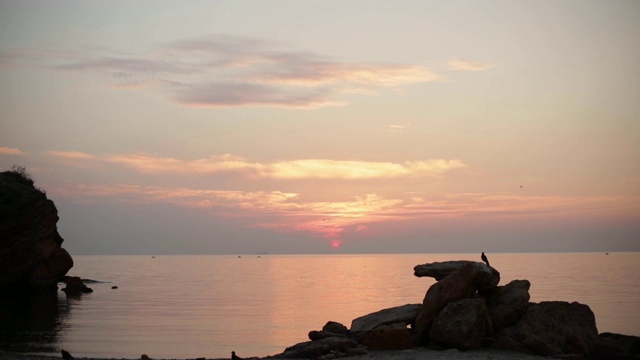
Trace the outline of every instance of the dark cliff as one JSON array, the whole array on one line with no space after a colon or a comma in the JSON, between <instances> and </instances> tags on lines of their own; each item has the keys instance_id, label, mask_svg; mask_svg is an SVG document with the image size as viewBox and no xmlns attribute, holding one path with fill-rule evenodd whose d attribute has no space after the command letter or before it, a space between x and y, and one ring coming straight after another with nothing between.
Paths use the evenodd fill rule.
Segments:
<instances>
[{"instance_id":1,"label":"dark cliff","mask_svg":"<svg viewBox=\"0 0 640 360\"><path fill-rule=\"evenodd\" d=\"M57 284L73 265L73 260L66 250L61 247L63 240L57 230L58 213L54 203L48 198L44 192L34 186L33 181L23 168L15 167L10 171L0 172L0 289L3 293L7 290L22 291L52 289L57 289Z\"/></svg>"}]
</instances>

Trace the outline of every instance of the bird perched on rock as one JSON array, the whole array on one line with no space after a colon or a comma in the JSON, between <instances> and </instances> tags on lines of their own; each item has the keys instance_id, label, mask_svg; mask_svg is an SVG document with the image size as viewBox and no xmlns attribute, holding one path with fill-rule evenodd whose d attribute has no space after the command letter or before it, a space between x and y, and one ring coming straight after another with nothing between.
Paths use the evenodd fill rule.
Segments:
<instances>
[{"instance_id":1,"label":"bird perched on rock","mask_svg":"<svg viewBox=\"0 0 640 360\"><path fill-rule=\"evenodd\" d=\"M232 351L231 355L231 359L234 360L243 360L242 358L236 355L235 351Z\"/></svg>"},{"instance_id":2,"label":"bird perched on rock","mask_svg":"<svg viewBox=\"0 0 640 360\"><path fill-rule=\"evenodd\" d=\"M486 263L487 266L490 266L487 258L485 254L483 253L485 252L482 252L481 257L482 261Z\"/></svg>"},{"instance_id":3,"label":"bird perched on rock","mask_svg":"<svg viewBox=\"0 0 640 360\"><path fill-rule=\"evenodd\" d=\"M74 360L74 357L68 352L62 349L61 350L62 358L65 360Z\"/></svg>"}]
</instances>

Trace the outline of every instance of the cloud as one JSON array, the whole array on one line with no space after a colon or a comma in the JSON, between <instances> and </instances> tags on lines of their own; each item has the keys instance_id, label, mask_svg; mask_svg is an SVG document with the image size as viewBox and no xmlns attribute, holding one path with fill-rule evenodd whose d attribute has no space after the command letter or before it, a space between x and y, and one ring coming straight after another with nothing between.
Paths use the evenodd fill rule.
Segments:
<instances>
[{"instance_id":1,"label":"cloud","mask_svg":"<svg viewBox=\"0 0 640 360\"><path fill-rule=\"evenodd\" d=\"M394 133L403 132L406 128L410 126L410 123L406 123L404 124L390 124L389 127L391 132Z\"/></svg>"},{"instance_id":2,"label":"cloud","mask_svg":"<svg viewBox=\"0 0 640 360\"><path fill-rule=\"evenodd\" d=\"M47 151L48 154L51 155L58 157L69 159L94 159L97 157L96 156L89 154L81 152L73 151Z\"/></svg>"},{"instance_id":3,"label":"cloud","mask_svg":"<svg viewBox=\"0 0 640 360\"><path fill-rule=\"evenodd\" d=\"M257 191L194 189L185 187L172 187L125 185L66 185L47 189L52 194L73 199L79 202L87 202L108 200L131 204L164 204L211 212L218 216L244 219L246 225L281 232L304 232L331 239L341 239L347 236L359 236L363 233L375 232L391 223L417 221L424 226L439 224L441 220L449 218L476 218L483 221L506 217L517 218L528 218L546 216L557 218L594 213L601 215L607 213L615 217L619 213L627 213L631 208L636 214L640 203L640 197L597 196L593 197L530 196L494 193L480 193L452 194L440 196L402 196L386 197L373 193L332 201L312 201L300 193L281 191Z\"/></svg>"},{"instance_id":4,"label":"cloud","mask_svg":"<svg viewBox=\"0 0 640 360\"><path fill-rule=\"evenodd\" d=\"M11 64L22 60L26 63L49 61L46 66L56 70L93 72L105 75L113 89L141 89L157 91L186 106L216 107L263 106L289 108L314 108L347 104L342 94L357 94L375 95L382 89L440 80L442 77L424 66L408 64L355 63L342 61L315 53L292 50L282 45L252 38L219 34L205 38L185 40L168 43L141 54L127 54L114 51L58 52L46 49L40 50L44 55L53 54L37 58L38 50L15 50L0 52L0 62Z\"/></svg>"},{"instance_id":5,"label":"cloud","mask_svg":"<svg viewBox=\"0 0 640 360\"><path fill-rule=\"evenodd\" d=\"M451 59L447 64L448 68L451 70L474 71L479 71L486 70L492 68L496 66L495 64L478 62L468 60L464 59Z\"/></svg>"},{"instance_id":6,"label":"cloud","mask_svg":"<svg viewBox=\"0 0 640 360\"><path fill-rule=\"evenodd\" d=\"M104 157L105 161L124 165L146 173L200 173L243 172L250 176L266 178L295 180L300 179L339 179L346 180L430 176L439 175L447 171L462 168L466 166L461 160L432 159L421 161L407 161L399 163L317 159L307 159L266 163L260 163L250 162L243 158L233 156L229 154L203 159L188 161L166 157L157 157L145 154L123 154Z\"/></svg>"},{"instance_id":7,"label":"cloud","mask_svg":"<svg viewBox=\"0 0 640 360\"><path fill-rule=\"evenodd\" d=\"M20 150L21 149L6 147L0 147L0 155L27 155L27 153Z\"/></svg>"}]
</instances>

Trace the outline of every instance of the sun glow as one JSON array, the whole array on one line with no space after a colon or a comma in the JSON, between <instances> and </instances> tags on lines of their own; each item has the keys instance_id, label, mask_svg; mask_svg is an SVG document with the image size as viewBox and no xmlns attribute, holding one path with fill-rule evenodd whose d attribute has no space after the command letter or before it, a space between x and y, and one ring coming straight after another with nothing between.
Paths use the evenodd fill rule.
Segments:
<instances>
[{"instance_id":1,"label":"sun glow","mask_svg":"<svg viewBox=\"0 0 640 360\"><path fill-rule=\"evenodd\" d=\"M341 241L339 240L333 240L331 244L331 247L334 249L339 249L341 246Z\"/></svg>"}]
</instances>

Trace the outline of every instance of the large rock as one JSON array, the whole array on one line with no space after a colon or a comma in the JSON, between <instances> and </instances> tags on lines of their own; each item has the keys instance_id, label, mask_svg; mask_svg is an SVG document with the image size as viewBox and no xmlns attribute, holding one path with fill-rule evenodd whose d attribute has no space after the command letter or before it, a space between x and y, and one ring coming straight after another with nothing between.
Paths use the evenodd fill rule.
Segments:
<instances>
[{"instance_id":1,"label":"large rock","mask_svg":"<svg viewBox=\"0 0 640 360\"><path fill-rule=\"evenodd\" d=\"M421 304L406 304L406 305L385 309L357 318L352 321L350 332L352 337L360 341L364 340L369 333L378 326L399 323L404 323L405 325L414 324L416 317L422 306Z\"/></svg>"},{"instance_id":2,"label":"large rock","mask_svg":"<svg viewBox=\"0 0 640 360\"><path fill-rule=\"evenodd\" d=\"M497 286L500 280L500 273L495 269L481 262L468 261L464 260L459 260L457 261L451 261L428 263L420 265L416 265L414 268L414 275L417 277L431 277L439 281L443 279L448 275L467 265L472 265L478 267L478 270L487 273L486 279L487 283L482 286L484 290L489 290Z\"/></svg>"},{"instance_id":3,"label":"large rock","mask_svg":"<svg viewBox=\"0 0 640 360\"><path fill-rule=\"evenodd\" d=\"M504 286L498 286L487 300L487 305L490 319L493 327L496 332L514 324L523 316L527 309L530 298L529 290L531 283L527 280L514 280Z\"/></svg>"},{"instance_id":4,"label":"large rock","mask_svg":"<svg viewBox=\"0 0 640 360\"><path fill-rule=\"evenodd\" d=\"M413 347L412 337L410 332L405 323L398 323L400 324L382 325L377 327L371 331L364 341L364 345L371 350L394 350L409 349Z\"/></svg>"},{"instance_id":5,"label":"large rock","mask_svg":"<svg viewBox=\"0 0 640 360\"><path fill-rule=\"evenodd\" d=\"M492 333L491 324L488 317L488 312L484 299L464 299L447 304L441 312L436 317L430 330L429 336L431 341L431 345L435 345L448 348L452 347L461 350L477 349L481 347L482 340L485 335Z\"/></svg>"},{"instance_id":6,"label":"large rock","mask_svg":"<svg viewBox=\"0 0 640 360\"><path fill-rule=\"evenodd\" d=\"M278 355L278 357L291 358L314 358L334 352L346 353L350 349L354 348L358 345L354 340L344 337L331 337L315 341L309 341L297 344L287 348L285 350L282 354Z\"/></svg>"},{"instance_id":7,"label":"large rock","mask_svg":"<svg viewBox=\"0 0 640 360\"><path fill-rule=\"evenodd\" d=\"M73 296L93 292L93 290L85 285L80 277L70 277L66 276L64 280L66 287L62 289L67 295Z\"/></svg>"},{"instance_id":8,"label":"large rock","mask_svg":"<svg viewBox=\"0 0 640 360\"><path fill-rule=\"evenodd\" d=\"M640 337L609 333L602 333L596 338L590 358L594 360L623 360L640 359Z\"/></svg>"},{"instance_id":9,"label":"large rock","mask_svg":"<svg viewBox=\"0 0 640 360\"><path fill-rule=\"evenodd\" d=\"M495 279L492 273L485 264L469 262L446 276L429 288L426 294L415 324L415 332L420 343L426 343L428 339L429 329L432 322L443 308L448 304L458 300L476 297L476 294L481 288L490 293L491 289L488 285L495 283Z\"/></svg>"},{"instance_id":10,"label":"large rock","mask_svg":"<svg viewBox=\"0 0 640 360\"><path fill-rule=\"evenodd\" d=\"M58 213L53 202L47 198L45 193L35 187L33 181L20 167L12 170L0 173L0 290L9 291L8 289L55 289L57 284L73 265L73 261L69 255L61 246L63 240L57 230Z\"/></svg>"},{"instance_id":11,"label":"large rock","mask_svg":"<svg viewBox=\"0 0 640 360\"><path fill-rule=\"evenodd\" d=\"M580 354L587 355L591 353L595 340L598 336L594 315L590 308L586 305L575 302L571 303L559 301L530 303L526 312L518 324L515 336L519 342L536 353L545 356L553 356L565 354Z\"/></svg>"}]
</instances>

